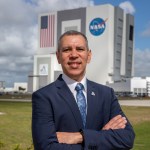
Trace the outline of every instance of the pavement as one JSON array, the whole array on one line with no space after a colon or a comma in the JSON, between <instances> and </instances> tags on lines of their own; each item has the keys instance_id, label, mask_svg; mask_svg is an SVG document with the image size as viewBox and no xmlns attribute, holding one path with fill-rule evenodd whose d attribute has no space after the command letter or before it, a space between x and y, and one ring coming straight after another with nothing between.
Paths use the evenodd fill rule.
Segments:
<instances>
[{"instance_id":1,"label":"pavement","mask_svg":"<svg viewBox=\"0 0 150 150\"><path fill-rule=\"evenodd\" d=\"M120 105L125 106L139 106L150 107L150 100L144 100L140 99L142 100L119 100ZM7 101L22 102L31 102L31 100L29 99L22 99L24 100L20 99L0 99L0 101Z\"/></svg>"},{"instance_id":2,"label":"pavement","mask_svg":"<svg viewBox=\"0 0 150 150\"><path fill-rule=\"evenodd\" d=\"M150 100L119 100L120 105L125 106L139 106L150 107Z\"/></svg>"},{"instance_id":3,"label":"pavement","mask_svg":"<svg viewBox=\"0 0 150 150\"><path fill-rule=\"evenodd\" d=\"M0 101L4 101L15 102L31 102L31 99L0 99Z\"/></svg>"}]
</instances>

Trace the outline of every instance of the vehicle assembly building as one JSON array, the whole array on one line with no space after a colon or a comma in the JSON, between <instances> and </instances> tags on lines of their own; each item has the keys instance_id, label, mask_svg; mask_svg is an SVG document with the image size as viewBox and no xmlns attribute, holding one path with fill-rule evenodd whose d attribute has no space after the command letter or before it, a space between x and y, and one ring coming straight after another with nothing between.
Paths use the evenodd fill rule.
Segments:
<instances>
[{"instance_id":1,"label":"vehicle assembly building","mask_svg":"<svg viewBox=\"0 0 150 150\"><path fill-rule=\"evenodd\" d=\"M54 81L62 71L60 66L57 61L55 54L57 47L57 41L61 34L69 30L75 30L80 31L86 35L88 39L89 43L89 47L92 52L92 59L90 64L88 64L87 73L88 79L95 81L102 84L113 83L118 82L124 80L133 76L133 46L134 38L133 40L134 32L134 18L131 14L126 14L121 8L113 6L109 4L104 4L106 5L101 5L82 8L68 10L64 10L40 15L38 24L39 26L38 33L39 31L38 44L38 48L36 53L34 57L34 67L33 74L29 75L29 80L28 91L34 91Z\"/></svg>"}]
</instances>

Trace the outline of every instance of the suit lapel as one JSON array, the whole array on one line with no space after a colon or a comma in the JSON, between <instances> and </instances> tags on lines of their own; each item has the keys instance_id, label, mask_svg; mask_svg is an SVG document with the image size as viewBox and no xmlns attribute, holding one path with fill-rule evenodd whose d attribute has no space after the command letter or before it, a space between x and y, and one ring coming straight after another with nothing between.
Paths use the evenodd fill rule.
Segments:
<instances>
[{"instance_id":1,"label":"suit lapel","mask_svg":"<svg viewBox=\"0 0 150 150\"><path fill-rule=\"evenodd\" d=\"M94 123L93 120L95 118L93 118L96 113L97 113L98 101L98 94L96 88L95 89L94 84L91 84L93 83L87 80L87 107L88 105L87 111L86 126L86 128L91 128L93 123Z\"/></svg>"},{"instance_id":2,"label":"suit lapel","mask_svg":"<svg viewBox=\"0 0 150 150\"><path fill-rule=\"evenodd\" d=\"M58 93L60 96L66 103L70 109L72 113L74 118L75 118L78 128L81 129L83 128L82 118L81 117L80 112L79 110L76 102L73 95L70 90L66 84L63 80L61 76L60 76L56 82L56 85L58 89Z\"/></svg>"}]
</instances>

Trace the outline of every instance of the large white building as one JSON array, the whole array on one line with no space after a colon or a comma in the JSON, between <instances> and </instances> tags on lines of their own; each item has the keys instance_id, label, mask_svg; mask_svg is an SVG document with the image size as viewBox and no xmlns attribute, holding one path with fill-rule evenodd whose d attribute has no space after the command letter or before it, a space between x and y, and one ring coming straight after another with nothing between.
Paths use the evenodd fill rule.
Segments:
<instances>
[{"instance_id":1,"label":"large white building","mask_svg":"<svg viewBox=\"0 0 150 150\"><path fill-rule=\"evenodd\" d=\"M123 81L115 83L109 83L108 86L112 87L118 95L121 94L125 95L126 96L146 96L150 97L150 77L132 77L134 78L127 79Z\"/></svg>"},{"instance_id":2,"label":"large white building","mask_svg":"<svg viewBox=\"0 0 150 150\"><path fill-rule=\"evenodd\" d=\"M58 65L56 58L55 53L57 49L57 41L61 34L68 30L75 30L80 31L86 35L89 42L89 46L92 51L92 58L91 62L88 66L87 71L87 77L91 80L95 81L102 84L111 83L123 80L127 78L131 78L133 75L133 44L134 18L131 14L127 14L120 8L107 4L103 5L81 8L68 10L64 10L51 13L43 14L39 15L39 42L38 49L34 57L34 68L33 72L29 77L29 91L34 91L40 88L45 85L50 83L54 81L62 71L60 65Z\"/></svg>"}]
</instances>

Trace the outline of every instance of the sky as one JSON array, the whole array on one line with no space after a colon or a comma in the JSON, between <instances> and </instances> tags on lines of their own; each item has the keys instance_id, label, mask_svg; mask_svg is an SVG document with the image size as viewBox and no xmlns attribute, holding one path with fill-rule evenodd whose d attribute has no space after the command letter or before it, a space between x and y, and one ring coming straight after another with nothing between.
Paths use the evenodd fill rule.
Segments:
<instances>
[{"instance_id":1,"label":"sky","mask_svg":"<svg viewBox=\"0 0 150 150\"><path fill-rule=\"evenodd\" d=\"M98 5L109 3L115 6L118 6L125 10L125 12L133 15L135 20L134 41L134 76L150 76L150 14L149 16L150 11L149 7L150 5L150 1L148 0L143 1L139 0L132 0L128 1L124 0L75 0L77 1L71 0L0 0L0 81L5 81L6 87L13 87L14 82L27 82L29 73L33 70L33 57L37 49L38 45L38 16L40 13L44 13L56 11L61 10L77 8L89 6Z\"/></svg>"}]
</instances>

